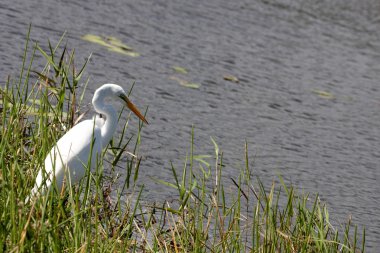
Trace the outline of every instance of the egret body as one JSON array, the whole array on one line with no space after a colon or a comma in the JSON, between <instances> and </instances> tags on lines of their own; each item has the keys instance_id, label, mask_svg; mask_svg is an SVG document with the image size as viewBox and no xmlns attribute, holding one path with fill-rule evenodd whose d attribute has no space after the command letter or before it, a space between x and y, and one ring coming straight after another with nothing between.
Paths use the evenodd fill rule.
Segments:
<instances>
[{"instance_id":1,"label":"egret body","mask_svg":"<svg viewBox=\"0 0 380 253\"><path fill-rule=\"evenodd\" d=\"M103 150L109 143L116 129L118 120L118 115L114 107L106 102L105 99L118 100L125 103L127 107L139 117L143 122L148 123L145 118L128 98L123 88L115 84L104 84L95 91L92 101L95 111L102 116L97 115L92 119L83 121L76 125L60 138L47 156L44 163L44 167L40 169L36 179L34 187L31 192L31 197L46 193L52 186L54 177L58 191L61 191L64 184L67 185L70 179L70 185L77 183L85 174L88 164L93 168L96 164L97 159Z\"/></svg>"}]
</instances>

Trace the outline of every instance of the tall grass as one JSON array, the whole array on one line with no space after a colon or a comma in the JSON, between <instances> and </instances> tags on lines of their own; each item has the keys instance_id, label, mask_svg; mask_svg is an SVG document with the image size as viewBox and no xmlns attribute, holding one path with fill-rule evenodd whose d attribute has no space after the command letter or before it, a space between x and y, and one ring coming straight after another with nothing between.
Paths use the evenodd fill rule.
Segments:
<instances>
[{"instance_id":1,"label":"tall grass","mask_svg":"<svg viewBox=\"0 0 380 253\"><path fill-rule=\"evenodd\" d=\"M330 224L329 213L325 204L317 197L311 198L307 195L299 195L292 186L287 186L281 179L281 185L266 187L254 175L249 160L248 147L242 156L244 164L238 176L232 177L227 185L223 179L223 154L216 143L211 139L214 146L214 154L197 155L194 145L194 132L190 144L190 151L181 170L171 165L173 180L169 182L156 177L152 179L178 191L177 201L158 204L141 204L140 196L143 189L136 186L141 159L138 153L140 141L141 124L135 136L128 137L128 122L118 122L124 126L120 135L111 142L102 159L98 161L95 171L87 171L87 176L81 183L61 194L53 191L47 196L25 203L25 199L33 185L36 174L55 141L86 115L82 100L89 80L82 80L87 60L78 69L74 64L75 53L62 45L63 36L55 46L48 43L45 50L36 43L32 44L28 36L19 78L8 78L5 87L1 87L0 100L1 119L0 134L0 252L207 252L364 252L365 234L359 240L356 227L351 231L352 225L348 223L343 231L339 231ZM116 177L104 178L102 171L118 166L126 172L122 182ZM45 66L36 71L34 60L37 54L47 61ZM125 189L135 194L126 196ZM133 154L125 152L127 147Z\"/></svg>"}]
</instances>

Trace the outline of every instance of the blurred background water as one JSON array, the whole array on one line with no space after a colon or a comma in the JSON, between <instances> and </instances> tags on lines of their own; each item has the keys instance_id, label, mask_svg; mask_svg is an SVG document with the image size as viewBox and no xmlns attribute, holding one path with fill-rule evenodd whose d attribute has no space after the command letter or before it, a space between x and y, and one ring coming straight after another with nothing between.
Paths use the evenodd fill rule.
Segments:
<instances>
[{"instance_id":1,"label":"blurred background water","mask_svg":"<svg viewBox=\"0 0 380 253\"><path fill-rule=\"evenodd\" d=\"M360 229L366 227L368 252L380 247L380 100L380 2L375 0L336 0L326 1L296 0L268 0L150 1L146 0L122 1L88 1L7 0L0 2L0 85L4 84L8 75L17 76L21 65L21 58L28 27L32 23L32 40L46 47L48 39L56 43L63 32L67 31L65 42L71 50L75 48L77 60L82 61L93 53L87 72L91 79L85 103L90 103L93 91L101 84L111 82L120 84L127 88L136 80L132 100L142 109L149 105L148 119L151 124L144 129L140 154L145 157L140 170L140 182L145 185L144 199L160 201L170 198L171 194L166 187L145 179L150 175L171 181L169 162L180 165L189 147L191 127L195 125L195 144L197 153L212 153L213 146L210 140L212 135L223 151L226 163L224 170L226 177L235 176L243 162L245 140L254 159L254 172L268 187L279 174L305 192L320 193L320 198L327 203L334 225L346 222L350 216ZM86 34L113 36L133 47L142 56L134 58L107 51L103 47L79 39ZM181 86L173 76L201 85L197 90ZM188 70L187 76L175 73L172 66L180 66ZM238 83L223 79L227 74L239 78ZM138 121L132 118L132 124Z\"/></svg>"}]
</instances>

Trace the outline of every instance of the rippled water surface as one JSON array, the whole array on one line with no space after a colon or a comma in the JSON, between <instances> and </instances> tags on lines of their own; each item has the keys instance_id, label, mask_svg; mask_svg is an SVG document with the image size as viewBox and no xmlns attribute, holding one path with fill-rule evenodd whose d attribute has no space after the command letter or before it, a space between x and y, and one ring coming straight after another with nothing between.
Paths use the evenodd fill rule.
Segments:
<instances>
[{"instance_id":1,"label":"rippled water surface","mask_svg":"<svg viewBox=\"0 0 380 253\"><path fill-rule=\"evenodd\" d=\"M64 31L68 31L66 39L69 48L75 48L77 59L82 60L93 52L92 60L87 69L91 79L91 92L102 83L113 82L128 87L136 80L132 100L141 107L149 105L148 119L151 124L143 130L141 153L145 156L140 172L140 179L152 175L165 180L171 180L169 160L179 165L189 147L191 126L195 125L196 147L199 153L213 153L209 136L214 136L224 153L227 165L224 169L227 177L234 174L242 163L245 139L247 140L254 162L255 173L268 185L280 174L289 182L308 192L319 192L321 199L327 202L334 224L340 224L352 216L354 223L366 227L368 250L374 252L380 245L380 43L380 3L374 0L352 1L347 0L319 1L242 0L234 1L220 0L198 1L66 1L9 0L0 2L0 82L4 84L8 74L16 75L21 65L21 57L28 25L32 23L32 39L46 46L47 38L56 43ZM97 45L81 40L81 36L87 33L117 37L133 47L142 56L133 58L110 52ZM144 199L163 201L171 196L166 187L158 185L150 180L144 180L145 188ZM172 76L179 76L187 81L201 84L199 90L182 87ZM172 66L181 66L190 71L186 76L173 72ZM239 83L223 80L224 75L233 75L239 79ZM87 102L92 98L89 91Z\"/></svg>"}]
</instances>

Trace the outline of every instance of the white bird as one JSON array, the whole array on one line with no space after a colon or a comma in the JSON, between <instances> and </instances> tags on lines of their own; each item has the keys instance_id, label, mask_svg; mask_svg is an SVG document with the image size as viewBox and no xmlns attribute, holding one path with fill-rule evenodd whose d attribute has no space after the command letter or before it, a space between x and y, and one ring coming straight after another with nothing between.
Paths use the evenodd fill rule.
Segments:
<instances>
[{"instance_id":1,"label":"white bird","mask_svg":"<svg viewBox=\"0 0 380 253\"><path fill-rule=\"evenodd\" d=\"M115 84L104 84L95 91L92 101L94 108L101 116L97 115L92 119L83 121L76 125L60 138L47 156L44 163L44 167L40 169L33 188L30 195L26 200L27 201L32 197L44 194L53 186L54 178L56 183L57 189L61 192L63 185L71 185L76 183L85 175L86 169L90 162L91 168L95 167L98 158L102 151L109 143L116 129L118 120L118 116L116 111L112 105L106 103L105 99L117 100L124 101L128 108L133 112L144 122L148 124L145 118L128 98L123 88ZM70 179L70 184L67 183Z\"/></svg>"}]
</instances>

